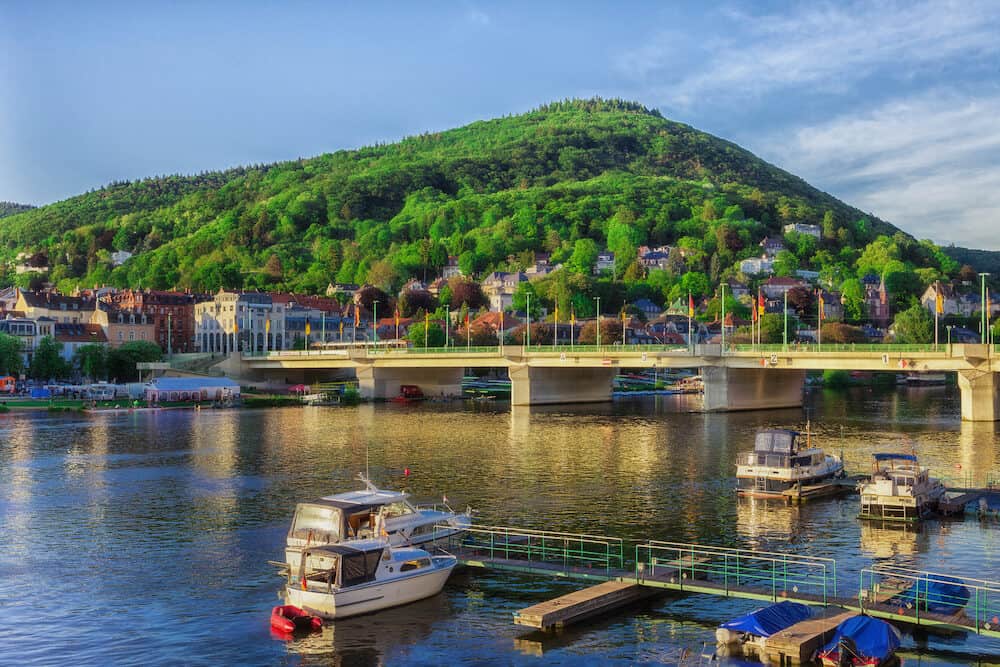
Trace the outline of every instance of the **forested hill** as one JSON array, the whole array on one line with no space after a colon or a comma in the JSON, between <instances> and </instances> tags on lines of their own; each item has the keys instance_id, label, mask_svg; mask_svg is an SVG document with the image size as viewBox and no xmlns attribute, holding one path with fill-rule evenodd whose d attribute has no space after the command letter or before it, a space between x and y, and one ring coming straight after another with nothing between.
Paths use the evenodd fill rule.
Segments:
<instances>
[{"instance_id":1,"label":"forested hill","mask_svg":"<svg viewBox=\"0 0 1000 667\"><path fill-rule=\"evenodd\" d=\"M6 217L12 215L33 209L34 207L30 205L20 204L14 202L0 201L0 218Z\"/></svg>"},{"instance_id":2,"label":"forested hill","mask_svg":"<svg viewBox=\"0 0 1000 667\"><path fill-rule=\"evenodd\" d=\"M545 252L588 276L584 263L592 247L611 247L618 255L614 280L636 284L648 279L635 261L638 245L669 245L682 249L683 259L652 288L666 298L683 273L698 273L713 282L736 273L739 259L760 254L758 242L791 221L822 225L822 240L792 239L785 267L824 270L837 281L857 273L863 249L880 235L895 235L878 248L878 262L895 261L909 272L926 268L920 279L955 270L931 244L917 242L886 223L866 215L729 142L666 119L636 103L599 99L556 102L525 114L485 121L443 132L422 134L402 141L265 166L121 183L0 220L0 246L10 256L21 250L44 251L53 263L50 279L64 289L79 283L214 290L222 286L320 292L331 281L377 284L395 289L409 277L433 277L453 254L467 274L525 266L535 252ZM110 253L124 249L136 255L121 267L112 268Z\"/></svg>"}]
</instances>

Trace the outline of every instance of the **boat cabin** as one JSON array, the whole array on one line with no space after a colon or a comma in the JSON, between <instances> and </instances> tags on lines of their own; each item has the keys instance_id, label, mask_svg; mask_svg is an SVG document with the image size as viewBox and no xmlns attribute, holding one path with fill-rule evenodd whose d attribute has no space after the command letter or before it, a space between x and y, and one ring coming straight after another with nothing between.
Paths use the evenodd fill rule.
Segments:
<instances>
[{"instance_id":1,"label":"boat cabin","mask_svg":"<svg viewBox=\"0 0 1000 667\"><path fill-rule=\"evenodd\" d=\"M381 567L384 571L380 579L434 567L432 559L426 551L413 548L403 548L391 549L386 542L379 540L362 540L357 542L326 545L304 549L296 577L288 583L309 591L328 592L335 588L347 588L375 581Z\"/></svg>"},{"instance_id":2,"label":"boat cabin","mask_svg":"<svg viewBox=\"0 0 1000 667\"><path fill-rule=\"evenodd\" d=\"M898 494L900 489L908 487L912 488L929 482L929 470L918 465L917 456L910 454L884 453L877 453L873 455L872 493L877 495L890 496Z\"/></svg>"},{"instance_id":3,"label":"boat cabin","mask_svg":"<svg viewBox=\"0 0 1000 667\"><path fill-rule=\"evenodd\" d=\"M824 458L823 452L818 449L802 448L802 434L796 431L784 429L768 429L757 432L755 440L754 451L748 458L747 465L765 466L775 468L785 468L802 467L822 463Z\"/></svg>"},{"instance_id":4,"label":"boat cabin","mask_svg":"<svg viewBox=\"0 0 1000 667\"><path fill-rule=\"evenodd\" d=\"M376 518L381 514L384 519L393 519L413 514L417 511L406 499L403 493L383 492L376 494L361 492L358 500L350 500L345 493L338 497L328 497L297 505L288 537L291 543L299 539L312 544L327 544L349 539L362 539L376 536Z\"/></svg>"}]
</instances>

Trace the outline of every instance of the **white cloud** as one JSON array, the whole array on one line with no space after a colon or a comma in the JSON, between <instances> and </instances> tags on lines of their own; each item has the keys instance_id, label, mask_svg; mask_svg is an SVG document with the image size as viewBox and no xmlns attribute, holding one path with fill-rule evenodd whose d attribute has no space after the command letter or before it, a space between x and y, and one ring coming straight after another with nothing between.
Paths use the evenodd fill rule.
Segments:
<instances>
[{"instance_id":1,"label":"white cloud","mask_svg":"<svg viewBox=\"0 0 1000 667\"><path fill-rule=\"evenodd\" d=\"M723 11L715 22L719 36L697 42L667 30L653 41L618 57L619 70L651 88L666 105L688 107L709 101L754 98L789 87L807 86L813 91L842 92L864 78L885 70L904 79L926 68L935 68L956 57L977 58L998 53L1000 41L996 39L1000 23L995 3L972 0L960 3L935 2L907 3L806 4L784 14L755 15L735 10Z\"/></svg>"},{"instance_id":2,"label":"white cloud","mask_svg":"<svg viewBox=\"0 0 1000 667\"><path fill-rule=\"evenodd\" d=\"M782 138L773 137L759 152L818 187L828 191L863 210L867 210L921 238L929 237L938 242L1000 250L1000 125L994 120L1000 116L1000 94L967 99L950 92L934 91L909 99L892 101L866 114L849 114L815 126L801 128Z\"/></svg>"}]
</instances>

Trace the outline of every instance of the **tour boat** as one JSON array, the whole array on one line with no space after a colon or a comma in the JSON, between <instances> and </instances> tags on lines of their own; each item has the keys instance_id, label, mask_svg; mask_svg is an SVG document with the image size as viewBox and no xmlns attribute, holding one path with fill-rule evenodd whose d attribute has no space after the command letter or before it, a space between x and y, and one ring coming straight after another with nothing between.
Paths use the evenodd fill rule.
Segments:
<instances>
[{"instance_id":1,"label":"tour boat","mask_svg":"<svg viewBox=\"0 0 1000 667\"><path fill-rule=\"evenodd\" d=\"M843 463L839 457L825 454L822 449L810 446L810 435L786 429L766 429L757 432L753 453L741 456L737 466L737 490L739 494L758 497L781 497L788 489L816 484L844 476Z\"/></svg>"},{"instance_id":2,"label":"tour boat","mask_svg":"<svg viewBox=\"0 0 1000 667\"><path fill-rule=\"evenodd\" d=\"M298 504L286 539L285 564L294 571L298 567L301 550L308 546L337 543L348 540L377 537L383 530L392 546L417 545L445 539L468 529L471 525L471 510L461 513L453 511L445 504L440 507L411 505L407 493L380 489L361 473L357 478L366 485L364 489L328 496L313 501Z\"/></svg>"},{"instance_id":3,"label":"tour boat","mask_svg":"<svg viewBox=\"0 0 1000 667\"><path fill-rule=\"evenodd\" d=\"M914 454L885 453L874 453L873 458L873 471L870 480L860 485L861 503L860 518L911 521L921 519L935 509L938 503L945 495L945 488L939 480L930 477L927 468L920 466Z\"/></svg>"},{"instance_id":4,"label":"tour boat","mask_svg":"<svg viewBox=\"0 0 1000 667\"><path fill-rule=\"evenodd\" d=\"M373 540L360 540L307 548L302 551L299 567L290 573L285 589L286 604L298 606L308 613L328 619L338 619L368 613L417 601L438 594L457 563L457 558L451 555L433 556L423 549L391 547L385 539Z\"/></svg>"},{"instance_id":5,"label":"tour boat","mask_svg":"<svg viewBox=\"0 0 1000 667\"><path fill-rule=\"evenodd\" d=\"M419 386L413 385L401 385L399 394L390 400L399 403L410 403L424 401L426 398Z\"/></svg>"},{"instance_id":6,"label":"tour boat","mask_svg":"<svg viewBox=\"0 0 1000 667\"><path fill-rule=\"evenodd\" d=\"M860 615L849 618L838 625L831 640L818 652L817 657L825 667L839 667L843 665L878 667L895 663L895 651L900 645L900 632L887 622L867 616Z\"/></svg>"},{"instance_id":7,"label":"tour boat","mask_svg":"<svg viewBox=\"0 0 1000 667\"><path fill-rule=\"evenodd\" d=\"M811 617L813 612L805 605L788 601L784 601L754 611L749 614L737 618L723 624L716 630L716 635L718 654L725 657L742 655L765 663L769 662L765 653L766 638Z\"/></svg>"},{"instance_id":8,"label":"tour boat","mask_svg":"<svg viewBox=\"0 0 1000 667\"><path fill-rule=\"evenodd\" d=\"M300 608L293 605L279 605L272 609L270 621L272 629L280 633L289 634L298 631L306 630L311 631L322 628L322 619L316 616L311 615Z\"/></svg>"}]
</instances>

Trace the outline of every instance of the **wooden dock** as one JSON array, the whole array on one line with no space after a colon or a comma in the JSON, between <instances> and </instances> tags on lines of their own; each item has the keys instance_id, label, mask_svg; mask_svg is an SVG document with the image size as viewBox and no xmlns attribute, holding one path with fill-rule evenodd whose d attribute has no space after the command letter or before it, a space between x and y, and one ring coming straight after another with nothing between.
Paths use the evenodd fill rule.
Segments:
<instances>
[{"instance_id":1,"label":"wooden dock","mask_svg":"<svg viewBox=\"0 0 1000 667\"><path fill-rule=\"evenodd\" d=\"M514 622L519 625L544 630L563 627L570 624L641 600L656 594L658 591L631 583L616 581L608 581L591 587L570 593L548 601L540 603L515 613Z\"/></svg>"},{"instance_id":2,"label":"wooden dock","mask_svg":"<svg viewBox=\"0 0 1000 667\"><path fill-rule=\"evenodd\" d=\"M770 662L781 666L806 664L810 662L814 654L832 635L837 625L858 613L835 608L830 608L826 613L800 622L767 638L765 642L765 651Z\"/></svg>"},{"instance_id":3,"label":"wooden dock","mask_svg":"<svg viewBox=\"0 0 1000 667\"><path fill-rule=\"evenodd\" d=\"M782 492L783 497L791 503L799 503L814 499L845 493L851 491L854 487L850 485L841 484L837 479L829 482L818 484L793 487Z\"/></svg>"}]
</instances>

